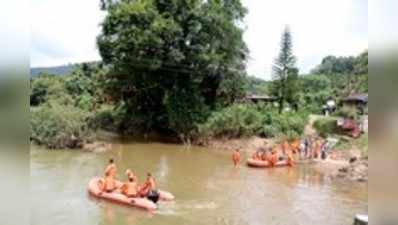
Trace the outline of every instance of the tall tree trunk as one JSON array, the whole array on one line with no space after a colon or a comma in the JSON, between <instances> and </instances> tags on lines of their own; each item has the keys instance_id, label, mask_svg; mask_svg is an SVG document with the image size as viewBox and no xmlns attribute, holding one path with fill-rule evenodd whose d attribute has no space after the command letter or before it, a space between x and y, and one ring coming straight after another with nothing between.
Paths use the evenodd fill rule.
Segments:
<instances>
[{"instance_id":1,"label":"tall tree trunk","mask_svg":"<svg viewBox=\"0 0 398 225\"><path fill-rule=\"evenodd\" d=\"M284 106L284 102L283 97L281 97L279 103L279 114L281 114L283 110Z\"/></svg>"}]
</instances>

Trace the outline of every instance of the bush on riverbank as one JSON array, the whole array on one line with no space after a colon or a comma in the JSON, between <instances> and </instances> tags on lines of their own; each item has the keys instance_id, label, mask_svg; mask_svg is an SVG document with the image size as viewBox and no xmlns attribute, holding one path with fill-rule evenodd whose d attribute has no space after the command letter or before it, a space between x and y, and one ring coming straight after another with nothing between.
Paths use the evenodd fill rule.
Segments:
<instances>
[{"instance_id":1,"label":"bush on riverbank","mask_svg":"<svg viewBox=\"0 0 398 225\"><path fill-rule=\"evenodd\" d=\"M89 140L91 132L88 126L88 121L91 116L91 114L72 106L61 105L56 103L51 104L46 104L31 110L30 129L30 139L39 144L45 145L49 148L80 148L84 141Z\"/></svg>"},{"instance_id":2,"label":"bush on riverbank","mask_svg":"<svg viewBox=\"0 0 398 225\"><path fill-rule=\"evenodd\" d=\"M233 138L246 137L254 135L270 138L277 137L286 137L290 139L297 138L302 135L308 118L308 114L303 112L286 112L279 114L275 108L248 104L236 104L216 112L212 113L205 123L198 125L198 136L203 139L216 138Z\"/></svg>"},{"instance_id":3,"label":"bush on riverbank","mask_svg":"<svg viewBox=\"0 0 398 225\"><path fill-rule=\"evenodd\" d=\"M357 119L357 112L354 108L345 106L340 108L333 114L340 117L347 118Z\"/></svg>"},{"instance_id":4,"label":"bush on riverbank","mask_svg":"<svg viewBox=\"0 0 398 225\"><path fill-rule=\"evenodd\" d=\"M202 137L227 137L231 138L254 135L258 133L261 129L262 125L262 116L260 112L252 106L240 104L237 104L212 113L205 123L199 125L199 135Z\"/></svg>"},{"instance_id":5,"label":"bush on riverbank","mask_svg":"<svg viewBox=\"0 0 398 225\"><path fill-rule=\"evenodd\" d=\"M53 75L45 74L41 74L30 81L30 105L34 107L45 103L55 98L58 102L62 102L66 104L72 104L72 98L67 92L64 85L64 81L62 77L58 77Z\"/></svg>"},{"instance_id":6,"label":"bush on riverbank","mask_svg":"<svg viewBox=\"0 0 398 225\"><path fill-rule=\"evenodd\" d=\"M99 108L93 117L90 121L90 127L94 129L101 129L109 131L116 131L116 126L117 128L116 122L116 118L115 120L116 115L115 110L111 108L101 108L100 110Z\"/></svg>"},{"instance_id":7,"label":"bush on riverbank","mask_svg":"<svg viewBox=\"0 0 398 225\"><path fill-rule=\"evenodd\" d=\"M325 138L329 136L330 135L338 133L337 119L335 118L331 118L327 117L329 118L322 118L315 121L313 125L317 132L320 136Z\"/></svg>"},{"instance_id":8,"label":"bush on riverbank","mask_svg":"<svg viewBox=\"0 0 398 225\"><path fill-rule=\"evenodd\" d=\"M265 121L263 121L264 125L261 135L265 137L270 137L268 138L283 136L287 137L290 140L292 140L299 137L303 134L305 126L308 120L308 114L304 112L287 112L280 114L271 111L266 113ZM270 132L270 127L272 127L273 132Z\"/></svg>"}]
</instances>

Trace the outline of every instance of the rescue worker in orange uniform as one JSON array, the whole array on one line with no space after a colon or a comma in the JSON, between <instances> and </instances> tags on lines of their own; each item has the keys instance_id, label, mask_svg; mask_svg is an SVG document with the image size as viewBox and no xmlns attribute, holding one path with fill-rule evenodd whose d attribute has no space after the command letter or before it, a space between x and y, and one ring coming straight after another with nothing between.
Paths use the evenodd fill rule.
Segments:
<instances>
[{"instance_id":1,"label":"rescue worker in orange uniform","mask_svg":"<svg viewBox=\"0 0 398 225\"><path fill-rule=\"evenodd\" d=\"M125 195L130 198L138 197L138 185L134 178L135 177L129 177L128 180L128 182L124 183L122 187L121 188L121 192Z\"/></svg>"},{"instance_id":2,"label":"rescue worker in orange uniform","mask_svg":"<svg viewBox=\"0 0 398 225\"><path fill-rule=\"evenodd\" d=\"M287 165L292 167L293 165L294 167L294 162L293 153L292 152L288 152L287 157Z\"/></svg>"},{"instance_id":3,"label":"rescue worker in orange uniform","mask_svg":"<svg viewBox=\"0 0 398 225\"><path fill-rule=\"evenodd\" d=\"M282 150L284 157L286 155L288 150L289 150L290 146L288 141L286 139L282 144Z\"/></svg>"},{"instance_id":4,"label":"rescue worker in orange uniform","mask_svg":"<svg viewBox=\"0 0 398 225\"><path fill-rule=\"evenodd\" d=\"M117 169L115 163L114 165L114 160L111 158L109 161L109 163L105 170L105 174L110 173L108 174L114 178L116 177L116 175Z\"/></svg>"},{"instance_id":5,"label":"rescue worker in orange uniform","mask_svg":"<svg viewBox=\"0 0 398 225\"><path fill-rule=\"evenodd\" d=\"M234 150L232 157L232 160L235 167L238 167L240 163L241 157L239 149L235 149L237 150Z\"/></svg>"},{"instance_id":6,"label":"rescue worker in orange uniform","mask_svg":"<svg viewBox=\"0 0 398 225\"><path fill-rule=\"evenodd\" d=\"M144 197L148 195L151 192L156 190L156 185L157 187L155 180L152 176L151 173L147 173L147 178L145 182L142 186L139 191L139 195L142 197Z\"/></svg>"},{"instance_id":7,"label":"rescue worker in orange uniform","mask_svg":"<svg viewBox=\"0 0 398 225\"><path fill-rule=\"evenodd\" d=\"M111 193L117 189L115 179L114 181L113 175L112 177L109 171L107 173L106 171L105 177L102 182L101 180L100 186L101 184L102 188L101 186L101 195L103 191L104 192Z\"/></svg>"},{"instance_id":8,"label":"rescue worker in orange uniform","mask_svg":"<svg viewBox=\"0 0 398 225\"><path fill-rule=\"evenodd\" d=\"M278 158L276 150L274 149L272 152L271 156L270 157L269 162L271 167L275 167L278 161Z\"/></svg>"}]
</instances>

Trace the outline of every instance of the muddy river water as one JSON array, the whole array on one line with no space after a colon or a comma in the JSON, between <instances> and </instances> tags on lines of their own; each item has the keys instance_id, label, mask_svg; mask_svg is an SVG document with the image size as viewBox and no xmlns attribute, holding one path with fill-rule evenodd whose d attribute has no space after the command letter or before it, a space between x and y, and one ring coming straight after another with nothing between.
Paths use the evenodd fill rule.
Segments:
<instances>
[{"instance_id":1,"label":"muddy river water","mask_svg":"<svg viewBox=\"0 0 398 225\"><path fill-rule=\"evenodd\" d=\"M194 147L189 148L179 145L115 140L113 144L113 150L105 153L90 153L79 151L70 151L46 150L36 146L31 146L31 181L31 212L30 216L31 224L38 225L92 225L96 224L107 225L115 224L120 225L203 225L339 225L352 224L354 215L358 213L368 213L367 184L333 180L319 172L310 165L298 165L293 168L263 169L252 169L242 165L238 170L231 165L230 152ZM108 202L89 196L86 189L90 177L101 175L110 157L115 159L118 169L119 178L124 178L124 172L128 167L138 174L139 181L143 181L147 171L153 172L160 188L172 192L176 197L176 201L167 203L161 202L157 211L152 213Z\"/></svg>"}]
</instances>

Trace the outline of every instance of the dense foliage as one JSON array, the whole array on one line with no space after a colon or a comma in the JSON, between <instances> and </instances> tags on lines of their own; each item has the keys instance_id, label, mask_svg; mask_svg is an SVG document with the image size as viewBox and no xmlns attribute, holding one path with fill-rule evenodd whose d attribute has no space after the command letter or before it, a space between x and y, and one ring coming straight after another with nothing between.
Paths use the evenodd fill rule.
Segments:
<instances>
[{"instance_id":1,"label":"dense foliage","mask_svg":"<svg viewBox=\"0 0 398 225\"><path fill-rule=\"evenodd\" d=\"M244 85L245 92L248 94L265 95L269 95L270 93L270 82L268 82L260 78L259 78L252 76L248 76Z\"/></svg>"},{"instance_id":2,"label":"dense foliage","mask_svg":"<svg viewBox=\"0 0 398 225\"><path fill-rule=\"evenodd\" d=\"M212 114L204 124L199 125L199 135L203 137L234 137L249 136L254 135L258 133L262 127L263 116L259 110L254 106L250 105L236 104L229 107L223 109L219 111L213 112Z\"/></svg>"},{"instance_id":3,"label":"dense foliage","mask_svg":"<svg viewBox=\"0 0 398 225\"><path fill-rule=\"evenodd\" d=\"M306 123L308 118L308 114L304 112L290 112L278 113L277 109L268 106L249 104L235 104L219 111L213 112L206 122L198 126L198 136L201 138L218 138L222 137L235 138L256 135L269 138L278 137L285 137L292 139L299 137L303 134Z\"/></svg>"},{"instance_id":4,"label":"dense foliage","mask_svg":"<svg viewBox=\"0 0 398 225\"><path fill-rule=\"evenodd\" d=\"M366 49L363 53L356 57L351 56L347 57L328 56L323 59L320 65L319 65L311 72L314 74L368 74L368 52Z\"/></svg>"},{"instance_id":5,"label":"dense foliage","mask_svg":"<svg viewBox=\"0 0 398 225\"><path fill-rule=\"evenodd\" d=\"M247 50L242 38L243 30L237 25L244 17L246 10L238 0L203 1L199 0L185 1L181 0L171 1L156 0L148 1L136 1L121 0L117 1L102 1L102 7L107 13L102 25L102 32L98 37L97 42L103 62L111 69L106 78L106 91L119 104L123 105L127 114L124 118L126 124L135 124L135 129L164 131L179 134L186 134L193 128L192 124L205 118L208 109L232 103L236 98L243 95L242 83L245 72L245 62Z\"/></svg>"},{"instance_id":6,"label":"dense foliage","mask_svg":"<svg viewBox=\"0 0 398 225\"><path fill-rule=\"evenodd\" d=\"M91 115L88 113L76 107L65 105L56 104L48 104L35 108L31 108L30 129L30 139L39 144L43 144L50 148L76 148L81 147L82 143L90 138L91 134L90 130L88 126L88 121Z\"/></svg>"},{"instance_id":7,"label":"dense foliage","mask_svg":"<svg viewBox=\"0 0 398 225\"><path fill-rule=\"evenodd\" d=\"M298 109L310 112L316 114L320 114L322 111L322 107L328 99L335 99L339 104L342 99L353 93L368 93L367 54L367 50L365 52L356 57L351 57L356 63L354 67L359 74L334 73L316 74L311 74L298 76L291 93L295 93L292 98ZM252 93L262 95L264 94L274 96L278 96L278 89L274 89L275 86L280 86L280 81L265 81L258 78L248 77L245 88L248 93ZM323 67L321 63L317 68ZM337 67L341 67L343 65L336 65Z\"/></svg>"},{"instance_id":8,"label":"dense foliage","mask_svg":"<svg viewBox=\"0 0 398 225\"><path fill-rule=\"evenodd\" d=\"M94 117L94 113L97 102L102 103L103 94L99 84L104 71L98 63L85 63L77 65L71 74L64 76L60 76L45 74L41 74L33 78L30 83L31 89L30 97L31 113L30 125L31 139L37 143L45 145L50 148L75 148L80 147L82 143L90 139L93 133L93 129L95 124Z\"/></svg>"},{"instance_id":9,"label":"dense foliage","mask_svg":"<svg viewBox=\"0 0 398 225\"><path fill-rule=\"evenodd\" d=\"M41 74L35 78L31 80L30 85L30 105L33 106L37 106L47 101L51 98L55 98L58 99L63 98L63 95L66 95L63 80L61 77L51 75L47 74Z\"/></svg>"},{"instance_id":10,"label":"dense foliage","mask_svg":"<svg viewBox=\"0 0 398 225\"><path fill-rule=\"evenodd\" d=\"M344 118L348 118L357 119L357 110L353 109L355 108L349 107L344 106L340 108L333 114L336 116L342 117Z\"/></svg>"},{"instance_id":11,"label":"dense foliage","mask_svg":"<svg viewBox=\"0 0 398 225\"><path fill-rule=\"evenodd\" d=\"M328 137L329 135L336 134L339 130L337 124L337 119L335 118L331 118L321 118L315 121L313 125L317 132L321 137Z\"/></svg>"}]
</instances>

